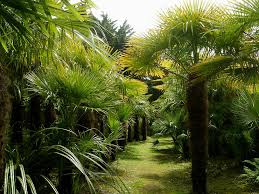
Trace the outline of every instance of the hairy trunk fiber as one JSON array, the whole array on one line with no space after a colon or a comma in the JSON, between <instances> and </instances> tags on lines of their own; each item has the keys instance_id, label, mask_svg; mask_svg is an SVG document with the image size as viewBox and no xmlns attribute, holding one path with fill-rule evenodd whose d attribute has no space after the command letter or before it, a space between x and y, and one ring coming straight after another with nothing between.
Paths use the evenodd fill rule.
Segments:
<instances>
[{"instance_id":1,"label":"hairy trunk fiber","mask_svg":"<svg viewBox=\"0 0 259 194\"><path fill-rule=\"evenodd\" d=\"M103 115L99 115L99 120L100 130L99 128L102 137L102 135L104 135L105 126L105 122L104 119L105 119Z\"/></svg>"},{"instance_id":2,"label":"hairy trunk fiber","mask_svg":"<svg viewBox=\"0 0 259 194\"><path fill-rule=\"evenodd\" d=\"M134 140L139 141L140 140L139 135L139 121L138 116L135 116L134 131Z\"/></svg>"},{"instance_id":3,"label":"hairy trunk fiber","mask_svg":"<svg viewBox=\"0 0 259 194\"><path fill-rule=\"evenodd\" d=\"M92 110L89 114L90 118L90 127L91 129L95 129L99 127L96 126L98 125L97 120L96 113L93 111Z\"/></svg>"},{"instance_id":4,"label":"hairy trunk fiber","mask_svg":"<svg viewBox=\"0 0 259 194\"><path fill-rule=\"evenodd\" d=\"M101 131L102 134L104 126L102 122L103 118L103 115L98 113L99 112L93 111L87 111L81 112L83 111L79 112L77 124L77 129L81 131L86 131L88 129L93 129L99 136Z\"/></svg>"},{"instance_id":5,"label":"hairy trunk fiber","mask_svg":"<svg viewBox=\"0 0 259 194\"><path fill-rule=\"evenodd\" d=\"M113 147L111 150L110 159L112 161L116 160L116 158L117 148ZM115 140L111 142L112 145L117 146L118 146L118 140Z\"/></svg>"},{"instance_id":6,"label":"hairy trunk fiber","mask_svg":"<svg viewBox=\"0 0 259 194\"><path fill-rule=\"evenodd\" d=\"M153 131L151 125L152 127L152 121L150 120L148 120L147 127L147 136L152 136L153 135Z\"/></svg>"},{"instance_id":7,"label":"hairy trunk fiber","mask_svg":"<svg viewBox=\"0 0 259 194\"><path fill-rule=\"evenodd\" d=\"M4 161L4 149L6 137L6 132L9 126L11 111L11 97L8 91L9 84L9 80L7 76L5 74L3 70L2 71L0 66L0 184L2 187L4 176L3 177L4 171L4 166L5 168ZM1 188L0 191L1 193Z\"/></svg>"},{"instance_id":8,"label":"hairy trunk fiber","mask_svg":"<svg viewBox=\"0 0 259 194\"><path fill-rule=\"evenodd\" d=\"M141 127L142 131L142 139L144 142L147 138L147 132L148 122L146 117L144 117L146 116L142 117L142 129Z\"/></svg>"},{"instance_id":9,"label":"hairy trunk fiber","mask_svg":"<svg viewBox=\"0 0 259 194\"><path fill-rule=\"evenodd\" d=\"M132 126L130 123L128 126L128 142L132 142L133 141L132 136Z\"/></svg>"},{"instance_id":10,"label":"hairy trunk fiber","mask_svg":"<svg viewBox=\"0 0 259 194\"><path fill-rule=\"evenodd\" d=\"M118 145L124 150L125 147L127 143L128 129L128 122L124 122L126 123L123 123L123 133L122 137L118 140Z\"/></svg>"},{"instance_id":11,"label":"hairy trunk fiber","mask_svg":"<svg viewBox=\"0 0 259 194\"><path fill-rule=\"evenodd\" d=\"M189 84L187 90L187 105L189 116L189 127L191 134L191 142L192 164L192 179L193 193L198 194L207 194L207 172L208 150L208 104L207 87L207 83L203 81L198 83L191 83L193 77L189 77Z\"/></svg>"}]
</instances>

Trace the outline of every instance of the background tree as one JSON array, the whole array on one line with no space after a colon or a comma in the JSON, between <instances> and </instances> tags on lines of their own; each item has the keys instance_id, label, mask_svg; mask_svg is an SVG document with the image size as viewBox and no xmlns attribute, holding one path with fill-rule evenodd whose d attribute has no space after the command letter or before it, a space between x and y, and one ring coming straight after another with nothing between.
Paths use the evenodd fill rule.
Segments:
<instances>
[{"instance_id":1,"label":"background tree","mask_svg":"<svg viewBox=\"0 0 259 194\"><path fill-rule=\"evenodd\" d=\"M54 1L42 1L27 0L23 1L0 1L1 19L0 41L1 57L0 65L2 82L0 90L5 92L1 97L1 101L4 102L2 111L4 111L1 124L0 129L0 144L1 148L0 157L1 159L0 176L3 177L3 170L4 166L3 162L4 158L4 148L6 137L6 132L8 128L11 111L11 104L10 95L8 92L9 84L13 82L10 71L17 70L18 73L20 70L38 62L42 53L47 54L46 48L51 48L51 37L58 35L58 28L72 31L72 27L75 23L80 24L73 29L77 29L81 28L83 32L88 33L89 31L89 26L85 25L81 25L83 20L88 21L87 16L82 17L80 13L76 11L75 5L73 6L67 1L61 1L58 3ZM90 5L90 1L84 1L83 5ZM31 48L33 43L34 48L38 47L39 49L28 50ZM38 37L33 36L37 33ZM11 77L11 82L9 81Z\"/></svg>"},{"instance_id":2,"label":"background tree","mask_svg":"<svg viewBox=\"0 0 259 194\"><path fill-rule=\"evenodd\" d=\"M122 59L122 64L126 64L130 71L141 73L145 75L163 76L168 72L183 79L186 85L186 101L188 112L188 118L189 128L191 135L192 173L193 193L207 193L207 171L208 149L208 106L207 81L203 79L195 82L192 81L198 76L191 72L189 68L194 67L203 62L209 57L214 60L215 63L220 64L228 60L233 61L228 58L219 58L215 53L214 47L218 34L214 33L220 26L220 21L223 17L219 13L220 8L203 2L198 2L194 2L185 4L169 11L161 17L162 19L159 29L151 31L146 37L136 39L132 41L132 46L127 50L125 55ZM166 59L171 61L172 70L167 71L162 62ZM176 67L179 71L174 71Z\"/></svg>"},{"instance_id":3,"label":"background tree","mask_svg":"<svg viewBox=\"0 0 259 194\"><path fill-rule=\"evenodd\" d=\"M124 51L127 45L127 43L129 39L134 33L133 28L128 24L126 20L124 21L122 25L118 26L116 20L111 20L113 19L109 18L108 14L102 14L100 19L95 18L97 21L98 27L97 25L96 31L99 37L103 38L113 49L113 52L118 51Z\"/></svg>"}]
</instances>

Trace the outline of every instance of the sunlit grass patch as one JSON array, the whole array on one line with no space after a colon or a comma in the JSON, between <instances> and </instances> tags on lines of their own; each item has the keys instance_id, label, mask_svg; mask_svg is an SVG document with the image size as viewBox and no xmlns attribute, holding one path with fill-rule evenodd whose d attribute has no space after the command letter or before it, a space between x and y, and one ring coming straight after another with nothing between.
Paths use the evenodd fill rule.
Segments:
<instances>
[{"instance_id":1,"label":"sunlit grass patch","mask_svg":"<svg viewBox=\"0 0 259 194\"><path fill-rule=\"evenodd\" d=\"M159 138L160 143L154 146L153 143L154 139L150 138L145 142L136 142L128 144L125 151L119 154L116 161L112 163L112 167L117 173L118 177L122 179L128 189L128 192L134 194L188 194L191 190L191 162L187 160L183 160L180 156L174 152L172 142L170 138ZM222 170L222 169L217 172L219 166L223 167L225 163L227 165L233 161L231 161L220 159L211 159L209 163L209 190L211 194L223 194L227 193L236 194L249 194L248 190L239 185L238 184L237 180L240 174L240 169L234 167L230 167ZM103 193L118 193L113 189L106 185L101 185Z\"/></svg>"}]
</instances>

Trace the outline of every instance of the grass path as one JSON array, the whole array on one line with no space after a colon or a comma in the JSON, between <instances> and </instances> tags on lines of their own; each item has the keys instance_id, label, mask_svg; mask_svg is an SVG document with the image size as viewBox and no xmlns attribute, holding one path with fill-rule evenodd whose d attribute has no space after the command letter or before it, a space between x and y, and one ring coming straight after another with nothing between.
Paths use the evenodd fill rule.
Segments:
<instances>
[{"instance_id":1,"label":"grass path","mask_svg":"<svg viewBox=\"0 0 259 194\"><path fill-rule=\"evenodd\" d=\"M116 170L119 176L123 181L127 187L130 193L135 194L186 194L190 192L191 188L190 172L191 168L190 162L179 159L179 156L172 152L172 147L171 140L167 138L161 138L158 146L153 146L152 139L149 139L145 142L129 143L125 151L119 154L117 160L112 165ZM219 163L220 161L216 162L219 166L213 167L213 172L209 173L209 189L213 194L220 193L228 193L239 194L244 193L248 194L249 192L243 192L239 185L237 183L237 178L239 175L239 169L230 169L218 170L218 168L224 168L224 165ZM101 188L106 193L117 193L109 188ZM254 194L257 192L250 192Z\"/></svg>"}]
</instances>

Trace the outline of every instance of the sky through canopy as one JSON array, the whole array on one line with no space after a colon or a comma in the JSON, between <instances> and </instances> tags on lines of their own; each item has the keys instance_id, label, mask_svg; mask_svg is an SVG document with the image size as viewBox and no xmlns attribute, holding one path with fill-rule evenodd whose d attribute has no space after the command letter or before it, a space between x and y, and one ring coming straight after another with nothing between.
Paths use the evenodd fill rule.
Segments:
<instances>
[{"instance_id":1,"label":"sky through canopy","mask_svg":"<svg viewBox=\"0 0 259 194\"><path fill-rule=\"evenodd\" d=\"M159 13L165 11L169 8L185 2L189 0L93 0L97 7L97 8L92 11L97 16L102 13L106 13L114 20L118 20L119 24L120 24L126 19L130 25L134 28L134 30L137 34L141 34L146 33L148 29L153 28L157 25ZM206 0L204 1L217 3L219 5L226 4L227 0ZM73 3L79 0L72 0Z\"/></svg>"}]
</instances>

